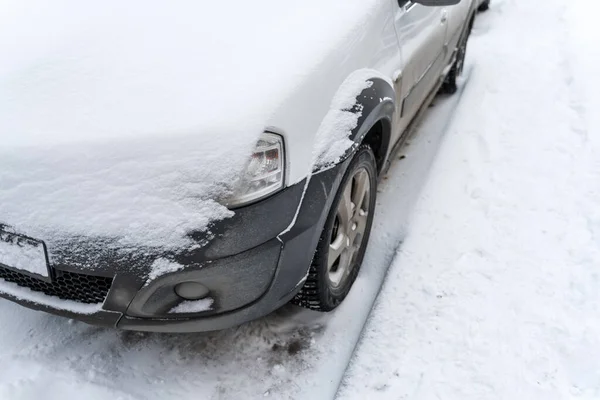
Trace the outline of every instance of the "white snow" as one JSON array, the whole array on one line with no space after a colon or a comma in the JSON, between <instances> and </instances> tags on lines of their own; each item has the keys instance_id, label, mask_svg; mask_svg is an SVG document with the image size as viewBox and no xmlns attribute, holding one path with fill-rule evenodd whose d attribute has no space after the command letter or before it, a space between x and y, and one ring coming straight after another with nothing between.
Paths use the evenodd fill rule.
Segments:
<instances>
[{"instance_id":1,"label":"white snow","mask_svg":"<svg viewBox=\"0 0 600 400\"><path fill-rule=\"evenodd\" d=\"M212 305L214 301L212 298L205 298L205 299L190 301L185 301L181 303L168 312L174 314L197 313L208 311L212 309Z\"/></svg>"},{"instance_id":2,"label":"white snow","mask_svg":"<svg viewBox=\"0 0 600 400\"><path fill-rule=\"evenodd\" d=\"M184 268L185 266L181 264L172 261L164 258L159 258L152 263L149 274L147 280L147 284L159 277L171 273L176 272Z\"/></svg>"},{"instance_id":3,"label":"white snow","mask_svg":"<svg viewBox=\"0 0 600 400\"><path fill-rule=\"evenodd\" d=\"M362 112L356 112L341 110L330 110L326 116L317 134L315 145L314 160L314 165L316 169L320 169L337 164L351 147L356 143L349 138L352 131L357 125Z\"/></svg>"},{"instance_id":4,"label":"white snow","mask_svg":"<svg viewBox=\"0 0 600 400\"><path fill-rule=\"evenodd\" d=\"M93 154L93 150L78 149L71 155L65 154L66 148L62 147L56 153L52 150L35 152L23 149L4 155L0 175L0 213L3 222L12 226L15 231L46 241L50 248L60 241L81 235L93 238L117 238L121 247L182 247L190 244L185 234L195 229L204 230L213 221L229 217L234 214L210 198L226 191L206 179L213 162L226 155L223 148L215 148L212 158L201 154L214 146L196 142L203 150L180 151L179 147L157 139L151 143L127 146L122 143L95 149L99 154ZM212 172L213 177L220 175L222 180L232 172ZM190 139L187 145L194 146Z\"/></svg>"},{"instance_id":5,"label":"white snow","mask_svg":"<svg viewBox=\"0 0 600 400\"><path fill-rule=\"evenodd\" d=\"M19 237L8 232L4 232L0 230L0 263L10 267L30 272L47 277L48 275L48 269L44 247L40 242L33 242L25 238Z\"/></svg>"}]
</instances>

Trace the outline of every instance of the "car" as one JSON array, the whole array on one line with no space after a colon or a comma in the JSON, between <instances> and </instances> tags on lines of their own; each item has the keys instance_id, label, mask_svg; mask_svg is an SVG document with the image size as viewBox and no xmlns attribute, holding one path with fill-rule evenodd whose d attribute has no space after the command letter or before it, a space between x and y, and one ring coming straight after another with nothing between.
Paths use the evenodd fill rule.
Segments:
<instances>
[{"instance_id":1,"label":"car","mask_svg":"<svg viewBox=\"0 0 600 400\"><path fill-rule=\"evenodd\" d=\"M52 4L43 14L14 0L3 11L0 34L12 40L0 42L0 128L3 134L0 150L0 296L24 306L100 326L140 331L185 332L220 330L262 317L290 302L324 313L335 309L348 294L360 270L369 239L376 203L377 185L410 128L438 92L454 93L478 5L469 0L343 0L292 2L273 0L210 2L67 2Z\"/></svg>"},{"instance_id":2,"label":"car","mask_svg":"<svg viewBox=\"0 0 600 400\"><path fill-rule=\"evenodd\" d=\"M482 12L488 10L490 5L491 0L479 0L478 9L478 10Z\"/></svg>"}]
</instances>

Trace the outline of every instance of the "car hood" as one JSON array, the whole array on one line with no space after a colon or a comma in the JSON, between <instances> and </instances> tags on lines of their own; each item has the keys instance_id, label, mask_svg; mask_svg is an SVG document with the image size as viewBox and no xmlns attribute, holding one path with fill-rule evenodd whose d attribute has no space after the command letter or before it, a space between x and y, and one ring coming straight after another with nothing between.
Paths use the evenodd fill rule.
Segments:
<instances>
[{"instance_id":1,"label":"car hood","mask_svg":"<svg viewBox=\"0 0 600 400\"><path fill-rule=\"evenodd\" d=\"M0 18L0 175L0 222L19 232L47 241L50 247L68 236L117 237L119 246L191 246L186 236L192 230L207 230L212 222L233 214L217 202L225 184L238 176L253 146L274 113L312 75L328 52L343 40L346 31L362 18L363 0L311 0L296 3L278 0L183 1L35 1L5 0Z\"/></svg>"}]
</instances>

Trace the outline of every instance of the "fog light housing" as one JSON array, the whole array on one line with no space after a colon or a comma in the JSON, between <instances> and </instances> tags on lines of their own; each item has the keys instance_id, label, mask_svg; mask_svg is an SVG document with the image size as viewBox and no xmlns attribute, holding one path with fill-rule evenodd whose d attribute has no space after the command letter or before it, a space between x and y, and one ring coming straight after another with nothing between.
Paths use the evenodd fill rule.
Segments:
<instances>
[{"instance_id":1,"label":"fog light housing","mask_svg":"<svg viewBox=\"0 0 600 400\"><path fill-rule=\"evenodd\" d=\"M210 294L210 290L202 284L197 282L190 282L181 283L175 286L175 293L180 297L186 300L200 300L206 298Z\"/></svg>"}]
</instances>

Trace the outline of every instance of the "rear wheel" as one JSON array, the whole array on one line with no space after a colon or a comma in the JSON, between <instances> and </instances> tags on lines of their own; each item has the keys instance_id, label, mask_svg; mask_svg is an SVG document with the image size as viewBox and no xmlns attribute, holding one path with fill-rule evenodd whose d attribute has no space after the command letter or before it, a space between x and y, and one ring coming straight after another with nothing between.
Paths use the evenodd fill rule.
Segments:
<instances>
[{"instance_id":1,"label":"rear wheel","mask_svg":"<svg viewBox=\"0 0 600 400\"><path fill-rule=\"evenodd\" d=\"M330 311L336 308L348 294L355 280L363 260L371 230L376 198L376 163L374 154L369 146L363 145L358 150L347 170L334 200L311 265L306 283L301 291L294 300L295 303L304 307L321 311Z\"/></svg>"},{"instance_id":2,"label":"rear wheel","mask_svg":"<svg viewBox=\"0 0 600 400\"><path fill-rule=\"evenodd\" d=\"M489 9L490 4L490 0L487 0L485 1L479 5L478 10L479 11L481 12L486 11Z\"/></svg>"}]
</instances>

